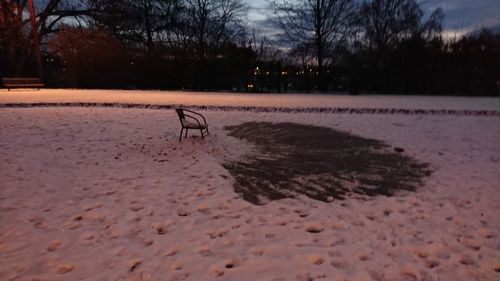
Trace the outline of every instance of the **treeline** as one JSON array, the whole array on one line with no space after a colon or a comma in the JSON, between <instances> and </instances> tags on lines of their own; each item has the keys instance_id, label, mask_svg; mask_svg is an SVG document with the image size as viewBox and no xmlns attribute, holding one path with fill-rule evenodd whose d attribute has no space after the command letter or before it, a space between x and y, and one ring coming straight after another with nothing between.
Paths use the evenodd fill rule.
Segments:
<instances>
[{"instance_id":1,"label":"treeline","mask_svg":"<svg viewBox=\"0 0 500 281\"><path fill-rule=\"evenodd\" d=\"M426 17L415 0L368 0L360 4L354 0L305 0L299 1L277 0L268 2L274 14L267 24L281 31L280 35L273 35L271 40L248 26L246 20L248 8L243 0L80 0L47 0L43 6L36 7L35 16L29 18L29 0L7 0L0 3L0 76L41 76L47 85L52 87L220 90L264 92L311 91L363 93L447 95L500 95L500 35L484 30L451 40L444 40L442 36L444 14L439 8Z\"/></svg>"},{"instance_id":2,"label":"treeline","mask_svg":"<svg viewBox=\"0 0 500 281\"><path fill-rule=\"evenodd\" d=\"M349 90L354 93L365 92L396 94L449 95L500 95L500 38L500 34L493 34L487 30L482 30L476 34L465 36L459 40L447 43L440 39L434 39L430 41L426 41L419 38L410 38L401 42L385 57L380 59L377 52L370 50L363 50L357 53L350 53L350 63L345 65L346 75L350 79Z\"/></svg>"}]
</instances>

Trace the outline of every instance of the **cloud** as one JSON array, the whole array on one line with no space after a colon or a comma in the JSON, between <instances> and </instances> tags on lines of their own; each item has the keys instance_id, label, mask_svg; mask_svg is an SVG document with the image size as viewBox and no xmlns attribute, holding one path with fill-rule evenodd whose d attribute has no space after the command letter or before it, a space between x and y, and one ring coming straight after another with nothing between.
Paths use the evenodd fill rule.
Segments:
<instances>
[{"instance_id":1,"label":"cloud","mask_svg":"<svg viewBox=\"0 0 500 281\"><path fill-rule=\"evenodd\" d=\"M443 10L446 16L444 23L445 29L449 31L460 30L472 30L484 27L492 27L500 23L500 0L420 0L419 3L426 14L430 14L435 9L441 7Z\"/></svg>"},{"instance_id":2,"label":"cloud","mask_svg":"<svg viewBox=\"0 0 500 281\"><path fill-rule=\"evenodd\" d=\"M490 28L500 24L500 0L417 0L423 10L428 17L436 8L442 8L446 16L444 22L445 32L452 34L461 34L467 30L475 30L484 27ZM257 23L264 20L271 15L267 5L266 0L253 0L247 2L251 7L249 18L253 22Z\"/></svg>"},{"instance_id":3,"label":"cloud","mask_svg":"<svg viewBox=\"0 0 500 281\"><path fill-rule=\"evenodd\" d=\"M269 17L271 13L270 12L268 8L268 3L267 5L266 0L256 0L252 1L247 1L248 5L250 6L249 15L249 20L253 22L262 21L263 21Z\"/></svg>"}]
</instances>

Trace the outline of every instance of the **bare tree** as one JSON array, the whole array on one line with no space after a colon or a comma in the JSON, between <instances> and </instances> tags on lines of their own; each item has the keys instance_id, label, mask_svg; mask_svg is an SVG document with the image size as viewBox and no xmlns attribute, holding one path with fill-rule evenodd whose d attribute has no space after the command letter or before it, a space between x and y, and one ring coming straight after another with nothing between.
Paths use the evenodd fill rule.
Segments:
<instances>
[{"instance_id":1,"label":"bare tree","mask_svg":"<svg viewBox=\"0 0 500 281\"><path fill-rule=\"evenodd\" d=\"M20 65L19 61L21 57L26 57L26 52L30 49L27 47L29 43L28 39L23 31L24 25L23 11L27 1L2 1L0 5L0 41L1 67L0 72L9 73L19 73L20 69Z\"/></svg>"},{"instance_id":2,"label":"bare tree","mask_svg":"<svg viewBox=\"0 0 500 281\"><path fill-rule=\"evenodd\" d=\"M330 51L334 48L336 44L344 39L348 33L352 25L353 17L356 7L354 0L302 0L298 1L286 0L270 0L269 2L277 18L277 23L284 32L287 39L297 45L305 46L308 45L313 46L315 58L317 64L319 77L318 86L320 90L327 91L327 83L325 73L326 66L331 62Z\"/></svg>"},{"instance_id":3,"label":"bare tree","mask_svg":"<svg viewBox=\"0 0 500 281\"><path fill-rule=\"evenodd\" d=\"M313 58L311 52L312 47L311 44L307 44L306 43L302 44L299 44L290 50L289 55L290 56L295 59L295 61L299 64L301 68L305 69L310 62Z\"/></svg>"},{"instance_id":4,"label":"bare tree","mask_svg":"<svg viewBox=\"0 0 500 281\"><path fill-rule=\"evenodd\" d=\"M88 0L89 5L95 12L92 17L99 23L105 26L119 38L129 43L144 47L150 51L154 49L158 42L166 41L171 32L174 24L178 21L178 16L182 11L181 0L142 0L138 1L132 0Z\"/></svg>"},{"instance_id":5,"label":"bare tree","mask_svg":"<svg viewBox=\"0 0 500 281\"><path fill-rule=\"evenodd\" d=\"M157 44L166 44L172 47L180 47L188 49L191 45L195 45L198 53L204 56L208 45L216 46L241 34L242 28L241 20L246 11L243 0L113 0L87 0L89 6L98 12L94 14L94 19L104 25L120 38L131 43L144 46L150 51Z\"/></svg>"},{"instance_id":6,"label":"bare tree","mask_svg":"<svg viewBox=\"0 0 500 281\"><path fill-rule=\"evenodd\" d=\"M34 4L33 0L2 0L0 7L0 49L6 53L6 60L9 70L7 71L19 75L26 59L36 53L39 75L42 76L42 71L40 57L39 53L40 49L40 43L45 39L46 35L56 31L65 18L71 17L76 20L88 14L89 10L78 2L67 0L53 0L39 1Z\"/></svg>"},{"instance_id":7,"label":"bare tree","mask_svg":"<svg viewBox=\"0 0 500 281\"><path fill-rule=\"evenodd\" d=\"M369 76L373 78L371 84L371 88L376 91L384 92L389 90L395 82L393 79L394 75L391 71L397 51L412 46L416 47L420 44L424 45L434 38L440 38L444 14L441 9L437 9L432 13L427 21L423 22L423 12L420 8L416 0L370 0L362 4L359 17L361 40L362 46L369 52L367 52L371 74ZM413 77L424 77L422 72L418 74L413 74ZM406 42L406 46L402 46L403 42Z\"/></svg>"},{"instance_id":8,"label":"bare tree","mask_svg":"<svg viewBox=\"0 0 500 281\"><path fill-rule=\"evenodd\" d=\"M243 26L241 20L245 14L246 16L247 8L243 1L239 0L185 0L186 9L186 18L185 18L189 36L194 39L195 47L199 57L202 58L207 55L207 47L210 46L217 48L223 43L243 35Z\"/></svg>"},{"instance_id":9,"label":"bare tree","mask_svg":"<svg viewBox=\"0 0 500 281\"><path fill-rule=\"evenodd\" d=\"M401 40L416 36L421 36L427 39L440 35L442 28L442 21L444 17L444 13L441 9L437 9L432 13L427 22L422 23L423 13L416 0L371 0L371 1L363 3L360 14L359 19L365 43L369 48L380 52L384 52L397 46Z\"/></svg>"},{"instance_id":10,"label":"bare tree","mask_svg":"<svg viewBox=\"0 0 500 281\"><path fill-rule=\"evenodd\" d=\"M254 29L252 35L250 42L249 40L249 45L251 49L254 53L256 57L256 61L265 62L276 60L283 56L283 53L276 42L272 40L265 36L258 38Z\"/></svg>"},{"instance_id":11,"label":"bare tree","mask_svg":"<svg viewBox=\"0 0 500 281\"><path fill-rule=\"evenodd\" d=\"M243 38L244 31L242 20L246 13L247 9L243 0L183 0L185 10L182 16L181 22L176 32L177 42L181 48L183 60L190 62L192 68L189 70L191 78L191 87L198 88L209 88L212 80L213 65L217 60L217 58L226 55L221 52L228 44L233 42L239 38Z\"/></svg>"}]
</instances>

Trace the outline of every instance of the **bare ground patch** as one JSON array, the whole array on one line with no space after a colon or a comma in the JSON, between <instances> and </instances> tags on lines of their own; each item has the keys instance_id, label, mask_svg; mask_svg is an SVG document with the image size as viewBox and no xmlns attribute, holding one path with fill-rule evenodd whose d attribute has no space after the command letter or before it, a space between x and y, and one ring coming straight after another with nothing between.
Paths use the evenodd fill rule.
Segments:
<instances>
[{"instance_id":1,"label":"bare ground patch","mask_svg":"<svg viewBox=\"0 0 500 281\"><path fill-rule=\"evenodd\" d=\"M301 194L313 199L327 202L336 199L343 199L350 194L357 194L371 196L381 195L390 196L399 190L413 191L421 184L424 177L431 174L428 164L420 162L403 154L401 149L396 152L392 151L388 145L378 140L364 138L328 128L290 123L251 122L224 128L229 131L231 136L248 141L257 146L259 153L247 154L245 160L227 162L223 165L235 179L235 191L242 195L244 199L254 204L261 204L267 201L294 197Z\"/></svg>"}]
</instances>

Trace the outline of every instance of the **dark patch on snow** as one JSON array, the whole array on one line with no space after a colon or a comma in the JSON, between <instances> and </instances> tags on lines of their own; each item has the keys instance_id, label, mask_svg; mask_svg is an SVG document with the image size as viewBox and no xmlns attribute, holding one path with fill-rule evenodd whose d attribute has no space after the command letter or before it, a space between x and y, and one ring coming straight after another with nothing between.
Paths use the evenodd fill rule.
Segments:
<instances>
[{"instance_id":1,"label":"dark patch on snow","mask_svg":"<svg viewBox=\"0 0 500 281\"><path fill-rule=\"evenodd\" d=\"M289 123L278 123L252 122L226 128L231 136L248 141L257 146L259 153L248 155L244 161L227 162L223 165L235 179L234 187L236 192L242 195L245 200L255 204L261 204L268 200L276 200L304 195L310 198L331 203L332 198L343 199L354 194L370 196L383 195L390 196L400 190L414 191L421 184L424 177L431 174L428 164L422 163L405 155L401 152L395 153L384 143L378 140L363 138L329 128Z\"/></svg>"}]
</instances>

